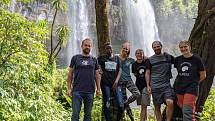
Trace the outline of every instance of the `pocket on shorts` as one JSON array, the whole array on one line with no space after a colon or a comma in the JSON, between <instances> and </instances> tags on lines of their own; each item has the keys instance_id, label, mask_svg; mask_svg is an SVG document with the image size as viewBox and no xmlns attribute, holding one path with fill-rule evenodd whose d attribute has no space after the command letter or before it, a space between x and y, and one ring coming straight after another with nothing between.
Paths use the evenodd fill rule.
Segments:
<instances>
[{"instance_id":1,"label":"pocket on shorts","mask_svg":"<svg viewBox=\"0 0 215 121\"><path fill-rule=\"evenodd\" d=\"M142 91L142 104L146 106L150 106L150 96L147 90L147 87L145 87Z\"/></svg>"}]
</instances>

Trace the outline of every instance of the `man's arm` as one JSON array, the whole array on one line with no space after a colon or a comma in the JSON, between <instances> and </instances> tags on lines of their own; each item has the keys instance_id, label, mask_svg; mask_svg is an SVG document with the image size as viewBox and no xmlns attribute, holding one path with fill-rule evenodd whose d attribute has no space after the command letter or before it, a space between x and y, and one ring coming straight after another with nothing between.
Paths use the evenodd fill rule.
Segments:
<instances>
[{"instance_id":1,"label":"man's arm","mask_svg":"<svg viewBox=\"0 0 215 121\"><path fill-rule=\"evenodd\" d=\"M115 90L118 84L122 71L121 67L120 69L119 67L119 71L116 78L114 83L112 87L114 90Z\"/></svg>"},{"instance_id":2,"label":"man's arm","mask_svg":"<svg viewBox=\"0 0 215 121\"><path fill-rule=\"evenodd\" d=\"M96 72L96 88L97 86L96 92L97 96L100 96L100 85L101 77L99 69L97 69Z\"/></svg>"},{"instance_id":3,"label":"man's arm","mask_svg":"<svg viewBox=\"0 0 215 121\"><path fill-rule=\"evenodd\" d=\"M200 71L200 82L202 82L206 77L206 71Z\"/></svg>"},{"instance_id":4,"label":"man's arm","mask_svg":"<svg viewBox=\"0 0 215 121\"><path fill-rule=\"evenodd\" d=\"M73 85L72 86L73 82L73 68L71 68L67 69L69 70L67 80L67 95L70 96L72 95Z\"/></svg>"},{"instance_id":5,"label":"man's arm","mask_svg":"<svg viewBox=\"0 0 215 121\"><path fill-rule=\"evenodd\" d=\"M150 80L150 70L148 69L146 69L145 78L147 86L147 89L149 93L151 93Z\"/></svg>"}]
</instances>

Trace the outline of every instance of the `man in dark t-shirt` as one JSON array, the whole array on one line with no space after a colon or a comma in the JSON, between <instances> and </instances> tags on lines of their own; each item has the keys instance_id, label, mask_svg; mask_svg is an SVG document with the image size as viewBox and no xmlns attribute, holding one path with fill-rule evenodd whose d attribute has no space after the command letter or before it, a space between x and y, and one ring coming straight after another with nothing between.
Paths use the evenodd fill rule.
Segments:
<instances>
[{"instance_id":1,"label":"man in dark t-shirt","mask_svg":"<svg viewBox=\"0 0 215 121\"><path fill-rule=\"evenodd\" d=\"M135 53L136 59L137 59L132 65L132 72L136 78L136 83L135 83L137 87L141 94L137 100L137 105L141 105L141 109L140 118L141 121L146 121L147 119L147 106L151 105L150 104L150 97L147 91L147 90L146 86L147 87L145 79L146 65L146 57L144 57L144 53L142 49L137 49Z\"/></svg>"},{"instance_id":2,"label":"man in dark t-shirt","mask_svg":"<svg viewBox=\"0 0 215 121\"><path fill-rule=\"evenodd\" d=\"M152 43L152 47L155 53L155 54L147 59L146 64L146 74L147 88L150 94L151 93L152 93L153 101L153 103L155 107L155 113L157 121L161 121L162 120L161 109L160 111L161 105L161 104L166 103L167 107L166 113L167 121L170 121L173 110L173 91L171 88L170 82L171 74L171 67L174 62L174 57L166 53L164 53L160 50L162 50L162 45L160 41L155 41Z\"/></svg>"},{"instance_id":3,"label":"man in dark t-shirt","mask_svg":"<svg viewBox=\"0 0 215 121\"><path fill-rule=\"evenodd\" d=\"M82 101L83 99L84 105L84 121L90 121L92 120L91 116L93 103L95 88L95 79L97 88L96 93L98 97L100 94L100 79L99 68L98 63L96 58L90 55L90 53L92 45L92 41L88 38L82 41L82 45L81 46L82 50L82 54L79 54L72 57L71 62L69 68L69 70L67 82L67 87L68 89L67 94L72 97L72 116L71 120L74 121L79 121L80 117L79 116L81 109Z\"/></svg>"},{"instance_id":4,"label":"man in dark t-shirt","mask_svg":"<svg viewBox=\"0 0 215 121\"><path fill-rule=\"evenodd\" d=\"M98 58L98 62L100 66L102 71L101 82L101 87L103 99L103 109L106 121L112 121L114 120L112 116L111 115L110 106L111 98L111 94L114 94L114 101L115 99L118 105L118 110L122 110L123 110L124 106L124 103L121 97L122 95L121 87L120 87L117 85L121 74L121 64L120 59L118 56L114 56L112 52L112 46L110 43L106 43L108 44L105 44L105 55L99 56ZM118 120L120 116L121 117L119 113L117 118ZM119 112L121 111L117 111Z\"/></svg>"}]
</instances>

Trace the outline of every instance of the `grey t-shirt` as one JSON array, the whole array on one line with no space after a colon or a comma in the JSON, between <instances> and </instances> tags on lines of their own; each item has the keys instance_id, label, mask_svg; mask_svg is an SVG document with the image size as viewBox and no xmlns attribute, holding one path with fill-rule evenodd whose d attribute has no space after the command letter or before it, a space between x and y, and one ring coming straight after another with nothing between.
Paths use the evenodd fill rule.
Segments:
<instances>
[{"instance_id":1,"label":"grey t-shirt","mask_svg":"<svg viewBox=\"0 0 215 121\"><path fill-rule=\"evenodd\" d=\"M131 67L130 69L131 65L136 61L132 58L128 58L124 60L121 60L122 73L121 74L120 81L131 81L132 80L130 72L131 71Z\"/></svg>"},{"instance_id":2,"label":"grey t-shirt","mask_svg":"<svg viewBox=\"0 0 215 121\"><path fill-rule=\"evenodd\" d=\"M167 59L167 56L163 55L164 54L160 55L157 55L155 54L149 58L146 63L146 68L150 70L151 74L151 79L150 84L152 89L160 88L168 86L170 86L170 81L171 69L171 65L174 61L174 57L170 55L167 55L170 56L170 60Z\"/></svg>"},{"instance_id":3,"label":"grey t-shirt","mask_svg":"<svg viewBox=\"0 0 215 121\"><path fill-rule=\"evenodd\" d=\"M95 90L95 71L99 68L98 63L96 58L91 56L84 56L80 54L73 56L71 60L70 67L74 69L74 76L73 87L73 91L88 92L93 93Z\"/></svg>"}]
</instances>

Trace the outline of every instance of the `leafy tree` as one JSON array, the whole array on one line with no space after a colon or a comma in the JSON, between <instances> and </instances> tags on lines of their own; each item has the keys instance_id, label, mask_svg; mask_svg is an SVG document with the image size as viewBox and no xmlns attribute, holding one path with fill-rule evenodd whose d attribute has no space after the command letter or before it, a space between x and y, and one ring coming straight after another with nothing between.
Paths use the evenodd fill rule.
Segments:
<instances>
[{"instance_id":1,"label":"leafy tree","mask_svg":"<svg viewBox=\"0 0 215 121\"><path fill-rule=\"evenodd\" d=\"M11 13L0 8L0 74L0 120L17 121L32 120L30 121L47 120L57 120L61 121L68 120L70 114L63 108L61 104L56 101L53 95L54 91L53 89L54 85L51 72L53 71L48 67L48 54L45 49L43 42L45 41L48 30L46 22L42 21L38 23L29 22L18 14Z\"/></svg>"},{"instance_id":2,"label":"leafy tree","mask_svg":"<svg viewBox=\"0 0 215 121\"><path fill-rule=\"evenodd\" d=\"M197 110L198 112L202 112L205 102L209 94L213 81L213 80L215 73L215 48L214 50L215 44L215 18L215 1L213 0L199 0L198 12L198 16L197 18L194 26L189 39L191 43L192 49L193 52L196 53L201 56L205 64L207 76L205 80L200 85L200 91L197 103Z\"/></svg>"},{"instance_id":3,"label":"leafy tree","mask_svg":"<svg viewBox=\"0 0 215 121\"><path fill-rule=\"evenodd\" d=\"M54 58L56 57L56 53L54 56L54 52L57 50L55 48L57 48L59 46L59 44L64 43L65 42L61 42L61 40L66 40L64 36L63 39L59 38L59 39L58 43L59 43L58 45L57 43L58 46L57 46L54 48L53 45L53 35L55 22L58 12L59 11L63 12L67 10L67 4L65 0L54 0L52 4L54 9L55 9L54 16L51 27L51 39L50 37L51 41L51 48L49 58L49 63L52 63ZM68 38L68 31L69 33L68 27L63 26L57 30L61 30L58 32L64 33L64 35L66 35ZM63 36L58 36L61 37ZM58 51L57 53L59 53ZM60 47L61 49L61 46Z\"/></svg>"}]
</instances>

